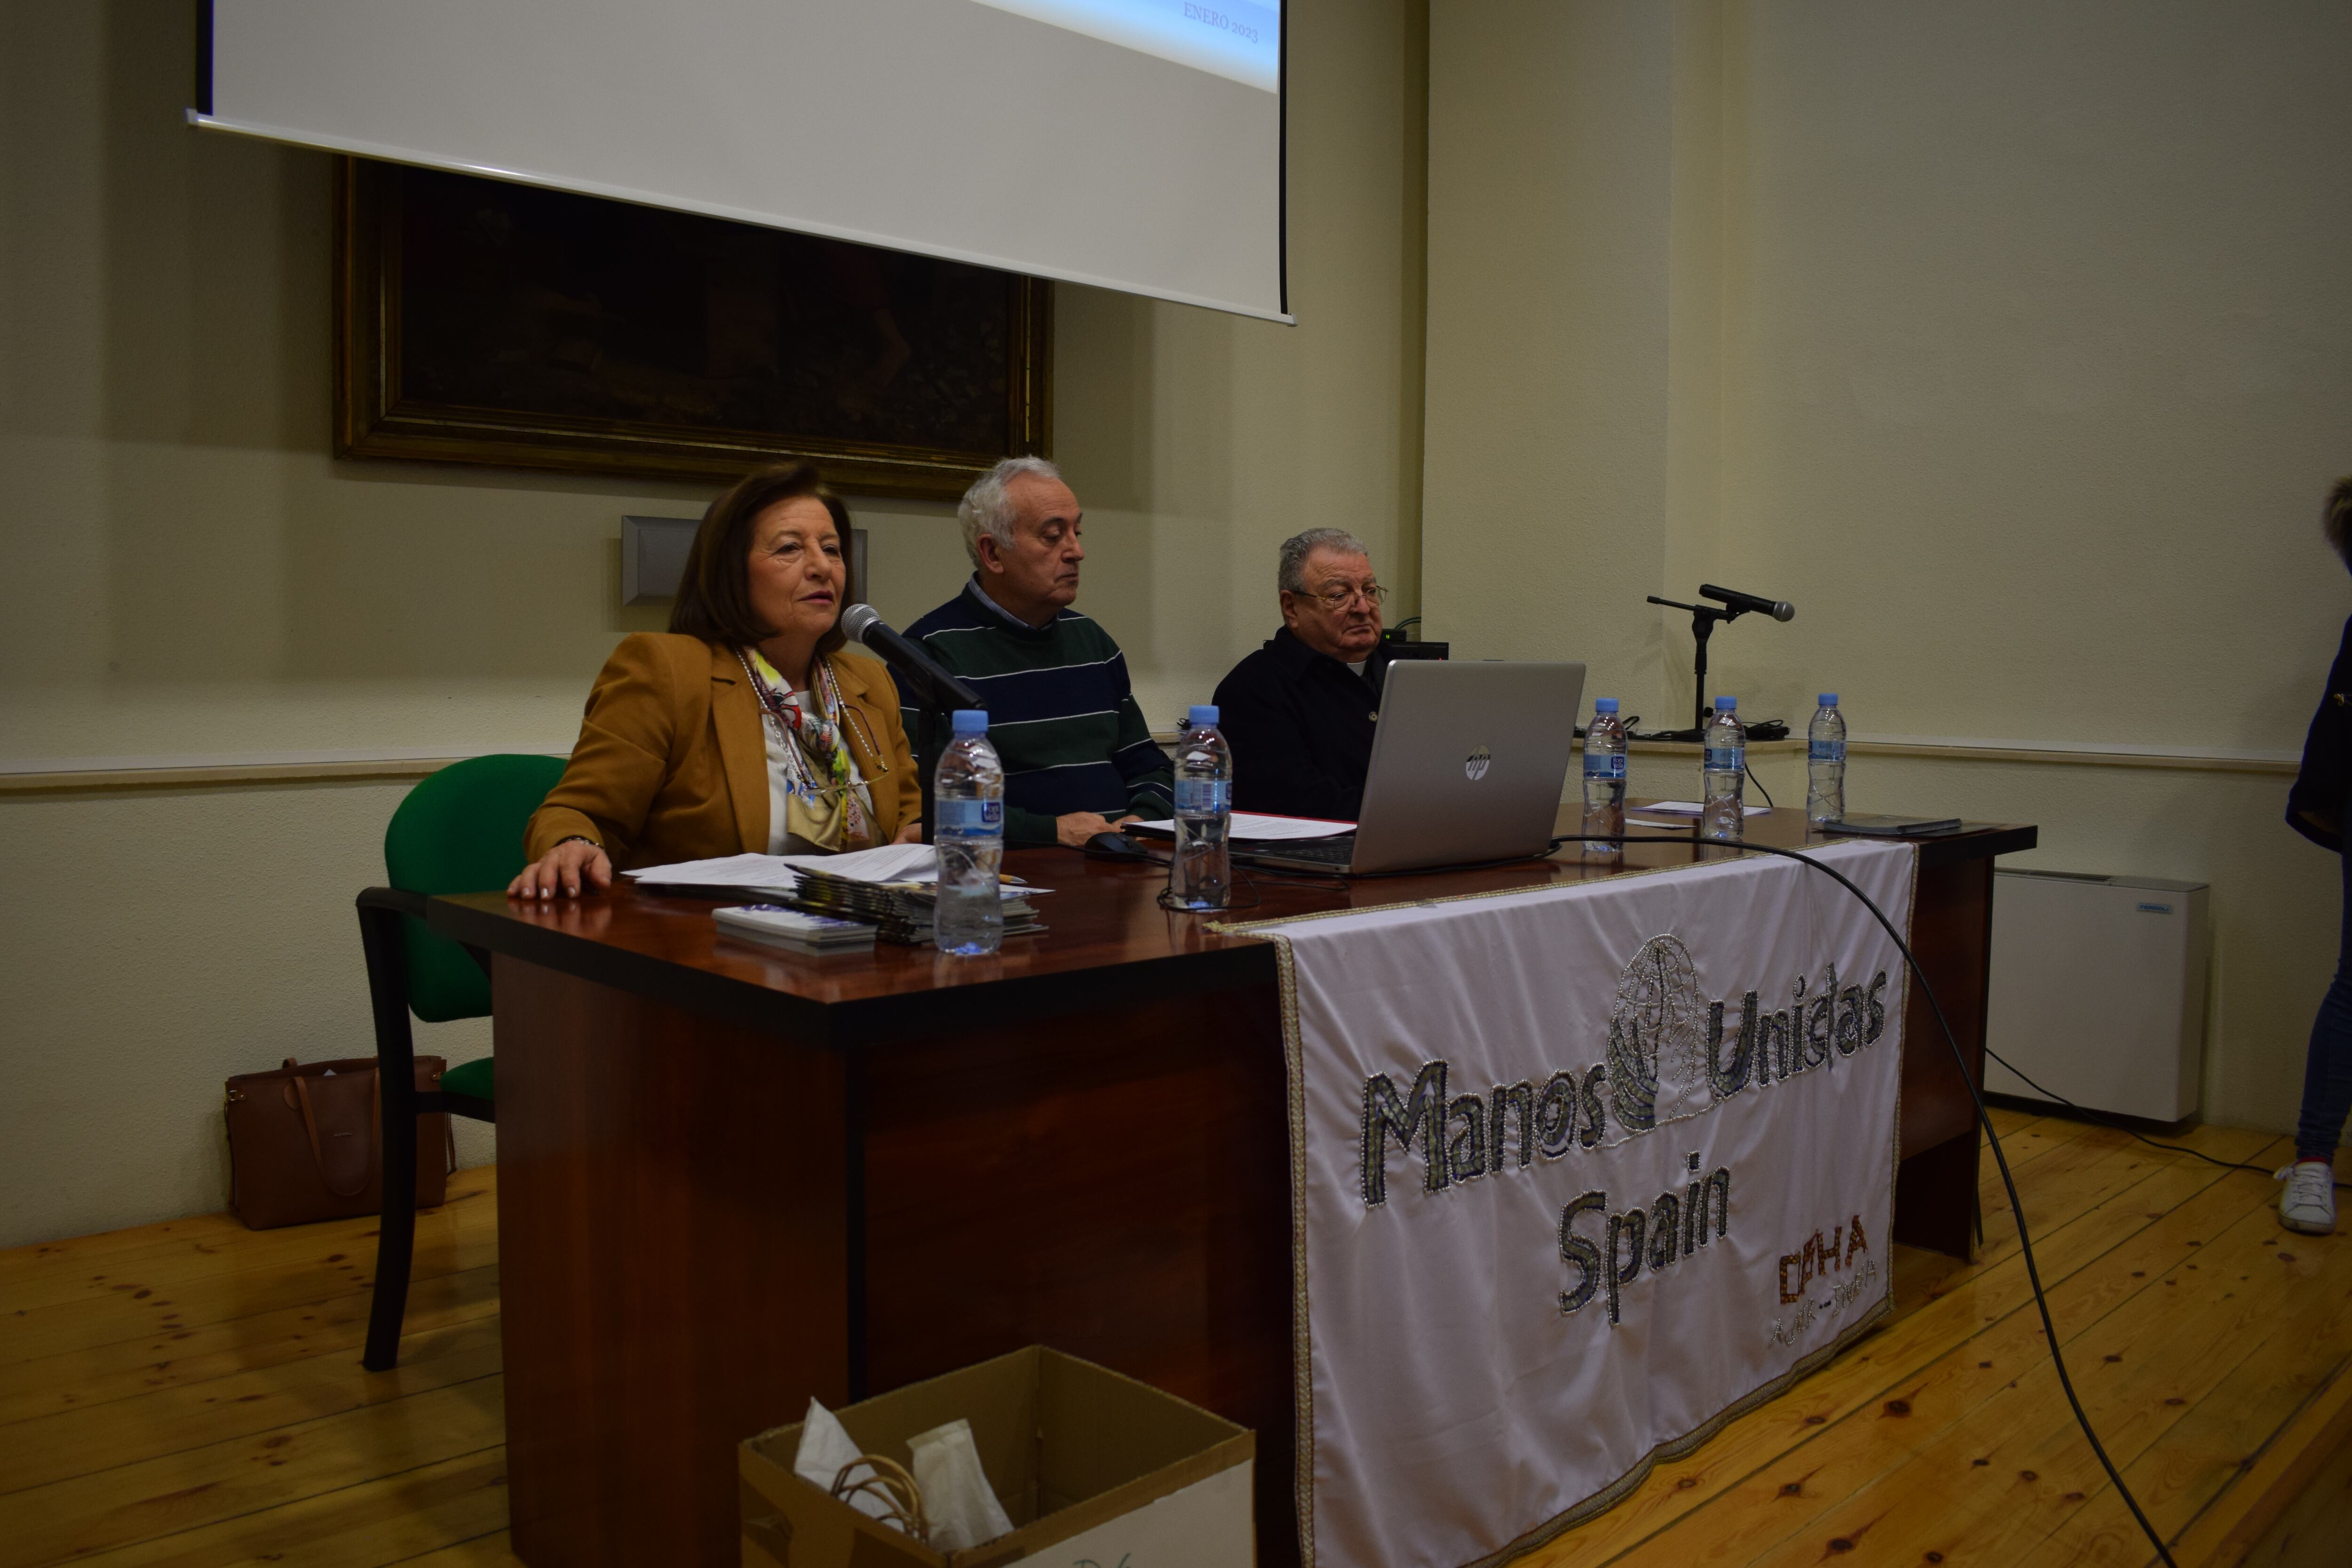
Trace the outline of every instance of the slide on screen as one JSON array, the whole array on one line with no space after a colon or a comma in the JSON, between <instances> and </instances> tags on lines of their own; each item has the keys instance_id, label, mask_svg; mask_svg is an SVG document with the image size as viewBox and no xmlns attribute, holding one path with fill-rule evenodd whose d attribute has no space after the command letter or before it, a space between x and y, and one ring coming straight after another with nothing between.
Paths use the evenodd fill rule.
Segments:
<instances>
[{"instance_id":1,"label":"slide on screen","mask_svg":"<svg viewBox=\"0 0 2352 1568\"><path fill-rule=\"evenodd\" d=\"M976 0L982 4L1274 92L1279 90L1281 0Z\"/></svg>"}]
</instances>

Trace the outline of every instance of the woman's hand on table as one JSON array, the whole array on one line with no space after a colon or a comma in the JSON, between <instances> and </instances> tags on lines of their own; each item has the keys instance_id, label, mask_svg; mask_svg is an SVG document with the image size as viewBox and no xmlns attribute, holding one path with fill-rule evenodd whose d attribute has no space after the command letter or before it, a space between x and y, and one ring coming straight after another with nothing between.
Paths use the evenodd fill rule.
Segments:
<instances>
[{"instance_id":1,"label":"woman's hand on table","mask_svg":"<svg viewBox=\"0 0 2352 1568\"><path fill-rule=\"evenodd\" d=\"M898 845L908 845L920 842L922 827L920 821L917 820L907 824L901 827L893 842Z\"/></svg>"},{"instance_id":2,"label":"woman's hand on table","mask_svg":"<svg viewBox=\"0 0 2352 1568\"><path fill-rule=\"evenodd\" d=\"M612 863L603 847L584 838L571 838L561 842L526 868L511 882L507 890L509 897L545 899L560 895L568 897L608 889L612 882Z\"/></svg>"}]
</instances>

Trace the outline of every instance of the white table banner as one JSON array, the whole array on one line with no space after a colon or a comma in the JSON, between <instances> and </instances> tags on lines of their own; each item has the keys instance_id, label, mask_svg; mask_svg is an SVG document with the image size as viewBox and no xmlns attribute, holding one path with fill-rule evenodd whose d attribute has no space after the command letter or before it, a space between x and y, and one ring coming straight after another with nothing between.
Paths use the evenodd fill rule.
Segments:
<instances>
[{"instance_id":1,"label":"white table banner","mask_svg":"<svg viewBox=\"0 0 2352 1568\"><path fill-rule=\"evenodd\" d=\"M1246 928L1280 944L1291 1097L1299 1378L1299 1512L1304 1561L1322 1568L1453 1568L1499 1561L1615 1502L1649 1472L1820 1363L1887 1312L1906 974L1897 948L1862 905L1827 876L1783 858L1754 858L1522 893L1443 900ZM1812 852L1849 877L1907 931L1916 855L1910 845L1846 842Z\"/></svg>"}]
</instances>

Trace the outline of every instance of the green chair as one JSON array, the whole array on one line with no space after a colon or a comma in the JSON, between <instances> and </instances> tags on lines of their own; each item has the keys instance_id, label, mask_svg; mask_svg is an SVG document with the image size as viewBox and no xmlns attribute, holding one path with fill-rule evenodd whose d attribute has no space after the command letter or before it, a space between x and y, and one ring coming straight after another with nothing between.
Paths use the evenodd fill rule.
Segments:
<instances>
[{"instance_id":1,"label":"green chair","mask_svg":"<svg viewBox=\"0 0 2352 1568\"><path fill-rule=\"evenodd\" d=\"M376 1372L395 1366L413 1258L418 1116L440 1112L494 1121L493 1059L486 1058L448 1068L436 1092L415 1089L411 1013L426 1023L484 1016L492 1010L487 956L429 930L423 917L431 896L502 889L522 869L526 822L563 773L565 759L534 755L488 755L458 762L425 778L404 797L387 827L384 850L389 886L363 889L357 900L376 1039L381 1114L382 1222L363 1366Z\"/></svg>"}]
</instances>

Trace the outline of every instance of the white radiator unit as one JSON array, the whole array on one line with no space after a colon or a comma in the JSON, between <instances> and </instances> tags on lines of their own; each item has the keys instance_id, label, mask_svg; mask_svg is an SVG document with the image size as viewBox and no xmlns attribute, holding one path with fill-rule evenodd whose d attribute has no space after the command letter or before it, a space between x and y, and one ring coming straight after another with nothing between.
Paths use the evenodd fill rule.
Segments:
<instances>
[{"instance_id":1,"label":"white radiator unit","mask_svg":"<svg viewBox=\"0 0 2352 1568\"><path fill-rule=\"evenodd\" d=\"M1988 1058L1983 1086L1988 1091L2042 1100L2058 1096L2087 1109L2169 1123L2189 1117L2199 1108L2202 1064L2208 940L2206 884L2144 878L2003 869L1995 872L1987 1045L2052 1094L2044 1094Z\"/></svg>"}]
</instances>

